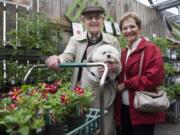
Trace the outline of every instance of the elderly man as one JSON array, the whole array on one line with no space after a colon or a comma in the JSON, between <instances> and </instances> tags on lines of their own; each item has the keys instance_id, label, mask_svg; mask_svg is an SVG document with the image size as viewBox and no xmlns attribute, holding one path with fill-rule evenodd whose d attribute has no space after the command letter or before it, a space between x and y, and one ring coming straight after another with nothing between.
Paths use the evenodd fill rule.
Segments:
<instances>
[{"instance_id":1,"label":"elderly man","mask_svg":"<svg viewBox=\"0 0 180 135\"><path fill-rule=\"evenodd\" d=\"M81 19L87 31L85 31L82 35L77 37L73 36L71 37L69 42L66 48L63 53L58 56L56 55L50 56L50 57L46 59L46 63L50 69L58 70L58 64L60 63L73 62L82 62L88 60L94 49L100 46L105 44L109 44L115 47L120 51L120 48L119 43L117 39L111 35L102 32L101 30L103 26L104 16L105 11L102 7L94 5L92 6L88 6L82 11L81 15ZM113 104L116 92L116 84L114 80L112 82L112 80L105 84L105 85L103 89L105 98L104 103L105 109L108 110L108 114L105 115L105 121L104 125L105 129L105 135L113 135L114 122L113 121ZM74 87L78 84L79 86L79 84L83 87L88 86L85 84L87 84L95 91L100 91L99 83L88 80L87 79L87 72L83 69L85 68L75 68L72 77L72 87ZM100 104L100 98L98 93L96 93L96 95L92 104L92 107L95 107L99 108ZM112 66L108 66L109 71L110 71L118 67ZM99 72L102 72L103 68L100 68Z\"/></svg>"}]
</instances>

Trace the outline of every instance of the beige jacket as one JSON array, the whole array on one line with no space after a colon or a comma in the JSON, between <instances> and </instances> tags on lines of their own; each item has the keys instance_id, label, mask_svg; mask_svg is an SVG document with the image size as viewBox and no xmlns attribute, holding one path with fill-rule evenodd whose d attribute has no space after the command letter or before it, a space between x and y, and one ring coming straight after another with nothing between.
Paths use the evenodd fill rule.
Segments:
<instances>
[{"instance_id":1,"label":"beige jacket","mask_svg":"<svg viewBox=\"0 0 180 135\"><path fill-rule=\"evenodd\" d=\"M85 51L87 47L88 42L87 37L87 32L85 32L79 37L72 36L66 48L63 53L59 55L59 59L61 63L72 62L76 62L80 63L83 57ZM99 46L106 44L111 44L111 45L116 47L120 52L120 47L119 43L117 39L111 35L104 33L102 33L102 41L92 47L96 48ZM109 103L105 103L105 108L109 108L109 107L112 103L114 101L115 95L115 90L114 85L115 87L114 80L113 82L109 82L105 84L104 88L107 88L108 90L107 94L105 91L105 99L109 98L107 102ZM101 89L97 87L100 85L96 83L98 82L93 82L88 79L87 80L87 76L86 72L83 71L82 74L82 81L83 79L82 85L85 86L88 84L92 87L92 89ZM79 72L79 68L74 68L74 71L72 77L72 87L74 87L76 85ZM97 108L98 106L99 108L99 102L98 100L96 104L95 102L93 106L95 108L97 103ZM92 52L89 52L87 50L87 60L90 55L88 54ZM91 83L89 84L89 81L93 83ZM98 97L96 98L99 100ZM83 69L84 71L84 68Z\"/></svg>"}]
</instances>

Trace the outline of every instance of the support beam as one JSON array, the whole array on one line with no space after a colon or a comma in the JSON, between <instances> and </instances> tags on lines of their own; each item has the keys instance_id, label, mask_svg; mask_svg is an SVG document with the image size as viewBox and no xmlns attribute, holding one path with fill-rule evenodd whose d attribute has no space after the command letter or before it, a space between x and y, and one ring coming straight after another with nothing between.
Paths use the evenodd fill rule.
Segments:
<instances>
[{"instance_id":1,"label":"support beam","mask_svg":"<svg viewBox=\"0 0 180 135\"><path fill-rule=\"evenodd\" d=\"M148 1L152 6L153 4L153 0L148 0Z\"/></svg>"},{"instance_id":2,"label":"support beam","mask_svg":"<svg viewBox=\"0 0 180 135\"><path fill-rule=\"evenodd\" d=\"M156 4L152 5L152 7L160 11L174 7L180 6L180 0L170 0L168 1L163 2Z\"/></svg>"},{"instance_id":3,"label":"support beam","mask_svg":"<svg viewBox=\"0 0 180 135\"><path fill-rule=\"evenodd\" d=\"M178 15L180 15L180 5L177 7L178 11Z\"/></svg>"}]
</instances>

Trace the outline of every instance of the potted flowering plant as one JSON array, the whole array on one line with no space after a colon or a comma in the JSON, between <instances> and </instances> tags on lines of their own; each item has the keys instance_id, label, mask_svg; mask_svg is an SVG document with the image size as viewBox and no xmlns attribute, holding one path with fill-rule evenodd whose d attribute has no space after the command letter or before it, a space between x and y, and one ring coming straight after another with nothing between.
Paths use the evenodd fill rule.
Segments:
<instances>
[{"instance_id":1,"label":"potted flowering plant","mask_svg":"<svg viewBox=\"0 0 180 135\"><path fill-rule=\"evenodd\" d=\"M69 131L79 126L85 122L85 115L89 108L92 100L93 100L92 95L92 91L88 88L85 89L80 87L81 86L77 86L72 90L67 89L67 86L68 88L70 84L66 84L66 86L63 86L62 91L61 98L61 102L65 105L66 109L66 116L68 128Z\"/></svg>"},{"instance_id":2,"label":"potted flowering plant","mask_svg":"<svg viewBox=\"0 0 180 135\"><path fill-rule=\"evenodd\" d=\"M83 89L78 86L73 90L70 89L70 83L62 83L61 81L57 81L52 84L40 83L36 86L28 85L23 85L20 87L14 87L7 95L2 97L0 101L0 125L6 126L6 132L12 135L18 134L19 135L28 135L33 133L37 133L38 129L42 129L46 128L46 133L51 134L49 131L50 127L54 127L57 129L53 130L53 135L56 135L55 131L59 128L59 124L64 122L67 118L67 117L71 115L76 116L74 112L81 112L78 114L82 115L84 111L86 111L90 104L92 95L91 91L87 89L87 90ZM57 134L61 133L58 130Z\"/></svg>"},{"instance_id":3,"label":"potted flowering plant","mask_svg":"<svg viewBox=\"0 0 180 135\"><path fill-rule=\"evenodd\" d=\"M5 126L7 130L5 131L8 133L12 135L18 134L23 135L27 135L31 133L29 132L36 132L36 130L42 128L44 125L45 124L42 113L43 113L43 110L41 106L42 106L45 99L40 97L42 96L40 95L42 94L34 92L37 90L33 89L27 93L27 91L25 92L23 87L19 88L18 87L14 87L9 93L8 97L2 99L0 105L1 103L0 120L0 124Z\"/></svg>"},{"instance_id":4,"label":"potted flowering plant","mask_svg":"<svg viewBox=\"0 0 180 135\"><path fill-rule=\"evenodd\" d=\"M57 91L52 91L52 88L56 89L55 85L51 85L51 93L55 93L54 94L50 94L47 96L48 100L47 104L46 102L46 106L49 110L49 113L48 113L50 117L49 124L50 126L53 125L55 129L53 131L53 135L56 135L55 130L57 131L57 129L56 125L61 126L64 122L69 125L68 129L69 131L73 129L83 123L85 122L83 121L78 122L79 118L83 118L84 121L85 119L84 120L86 111L87 112L92 100L92 93L90 89L84 89L79 86L77 86L73 89L74 90L70 89L71 82L70 84L69 82L63 83L61 81L54 83L56 84L58 83L58 87ZM74 120L75 118L75 121L71 122L72 118ZM57 135L61 133L58 130ZM72 123L76 125L70 125L68 123L72 124ZM48 85L47 83L45 87L49 86ZM48 131L46 132L49 134L50 134ZM50 128L49 126L46 127ZM61 109L59 107L60 105Z\"/></svg>"},{"instance_id":5,"label":"potted flowering plant","mask_svg":"<svg viewBox=\"0 0 180 135\"><path fill-rule=\"evenodd\" d=\"M76 117L76 116L80 116L84 115L85 111L86 113L88 109L92 100L92 93L89 88L85 89L80 87L81 86L77 86L72 90L67 89L65 88L67 87L63 87L66 89L63 89L62 88L61 101L66 107L68 117L69 116Z\"/></svg>"}]
</instances>

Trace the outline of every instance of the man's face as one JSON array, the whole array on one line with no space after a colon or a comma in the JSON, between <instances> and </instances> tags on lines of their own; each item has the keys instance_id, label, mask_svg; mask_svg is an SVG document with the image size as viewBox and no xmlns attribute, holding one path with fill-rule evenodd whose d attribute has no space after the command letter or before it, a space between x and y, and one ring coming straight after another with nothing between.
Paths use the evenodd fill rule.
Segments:
<instances>
[{"instance_id":1,"label":"man's face","mask_svg":"<svg viewBox=\"0 0 180 135\"><path fill-rule=\"evenodd\" d=\"M93 35L95 35L99 33L103 25L104 17L102 14L98 13L90 13L83 15L82 19L85 27L86 27L87 31L91 33Z\"/></svg>"}]
</instances>

